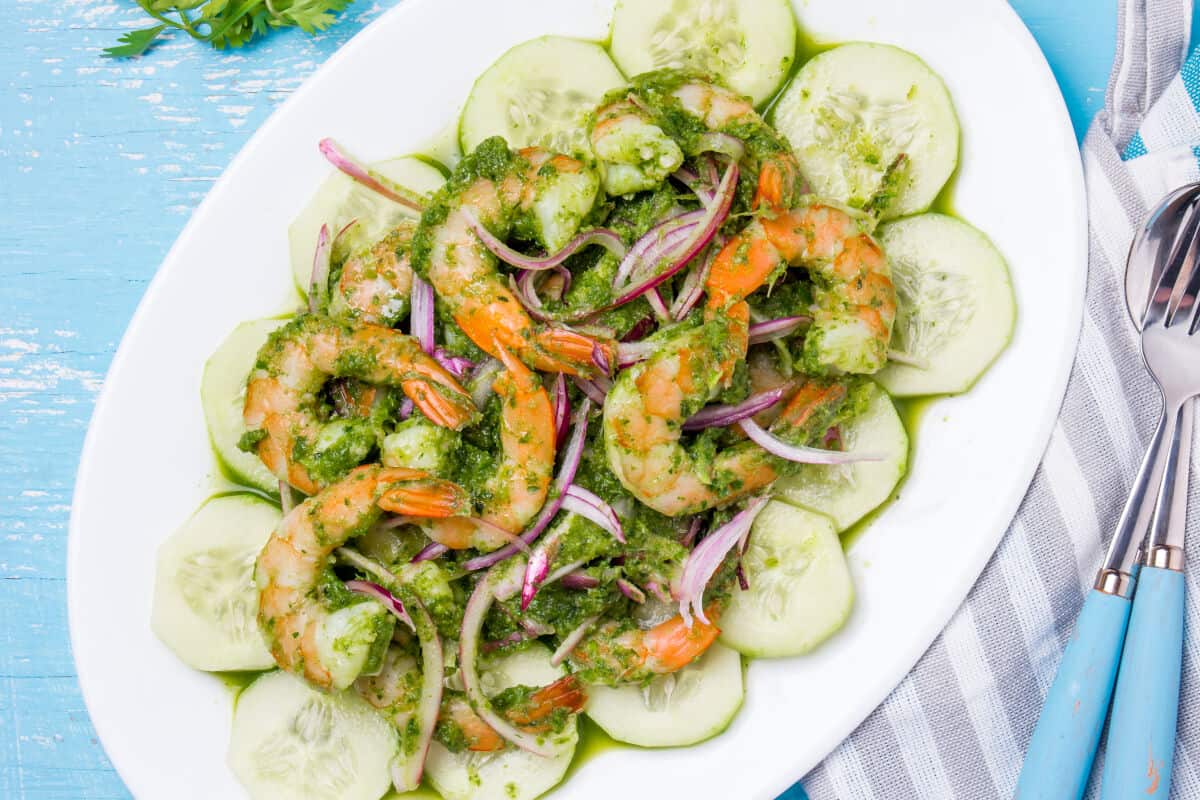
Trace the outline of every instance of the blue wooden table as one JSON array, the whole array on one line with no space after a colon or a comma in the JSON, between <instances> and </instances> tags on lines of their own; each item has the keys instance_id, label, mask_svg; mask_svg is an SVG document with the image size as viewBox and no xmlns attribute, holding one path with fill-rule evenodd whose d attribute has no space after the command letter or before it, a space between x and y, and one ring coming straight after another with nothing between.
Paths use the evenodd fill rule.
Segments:
<instances>
[{"instance_id":1,"label":"blue wooden table","mask_svg":"<svg viewBox=\"0 0 1200 800\"><path fill-rule=\"evenodd\" d=\"M24 800L103 800L129 797L93 732L76 683L66 627L64 570L69 507L77 459L97 391L129 317L161 259L206 191L255 128L318 66L357 31L393 3L359 0L333 29L313 39L294 31L278 33L252 48L220 54L177 37L143 59L119 63L100 58L100 50L141 19L129 0L2 0L4 24L0 29L0 797ZM1114 41L1116 3L1103 0L1012 0L1045 51L1061 83L1079 136L1101 103Z\"/></svg>"}]
</instances>

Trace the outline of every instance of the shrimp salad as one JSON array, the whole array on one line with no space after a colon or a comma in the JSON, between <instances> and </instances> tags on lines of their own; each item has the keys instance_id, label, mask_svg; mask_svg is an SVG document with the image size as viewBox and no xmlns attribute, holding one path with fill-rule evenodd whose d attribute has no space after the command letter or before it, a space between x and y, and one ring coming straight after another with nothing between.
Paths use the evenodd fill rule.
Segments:
<instances>
[{"instance_id":1,"label":"shrimp salad","mask_svg":"<svg viewBox=\"0 0 1200 800\"><path fill-rule=\"evenodd\" d=\"M1007 344L1015 313L1006 264L982 233L935 207L957 163L959 133L952 103L939 78L913 54L863 42L802 52L790 5L782 0L704 2L706 17L675 1L618 3L609 46L548 36L513 48L479 79L463 110L455 151L364 165L331 139L318 147L336 170L289 232L303 308L284 317L243 323L208 362L201 391L212 438L226 475L242 488L210 499L159 551L153 629L190 666L251 677L236 703L229 763L251 797L374 800L387 792L436 792L447 799L537 798L564 779L582 733L646 747L684 746L721 734L742 706L744 657L800 657L833 635L851 614L854 592L841 537L891 496L908 469L909 439L897 401L967 390Z\"/></svg>"}]
</instances>

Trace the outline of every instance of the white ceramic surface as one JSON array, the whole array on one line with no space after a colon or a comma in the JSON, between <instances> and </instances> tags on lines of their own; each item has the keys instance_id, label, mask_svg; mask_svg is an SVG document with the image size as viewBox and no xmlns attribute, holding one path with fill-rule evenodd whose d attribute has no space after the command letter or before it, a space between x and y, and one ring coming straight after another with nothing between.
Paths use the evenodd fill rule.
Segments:
<instances>
[{"instance_id":1,"label":"white ceramic surface","mask_svg":"<svg viewBox=\"0 0 1200 800\"><path fill-rule=\"evenodd\" d=\"M113 362L88 433L78 476L70 531L68 585L72 641L85 701L108 754L135 796L144 800L243 797L224 761L232 702L219 681L188 669L153 637L148 626L155 548L211 491L217 479L197 394L203 361L237 322L277 312L295 301L287 261L286 226L329 169L315 150L318 139L331 134L365 159L376 159L416 149L451 121L476 76L509 45L546 33L604 38L611 4L600 0L408 0L366 29L338 53L256 133L197 211L150 285ZM851 549L860 597L849 627L809 658L752 663L745 707L727 732L702 746L670 751L613 750L587 763L559 794L579 800L629 795L704 798L772 798L817 763L885 697L935 638L988 560L1019 503L1051 432L1072 359L1081 315L1086 258L1086 230L1081 171L1072 129L1053 77L1033 40L1011 9L999 0L905 0L796 0L799 19L821 41L884 41L915 51L946 79L963 125L963 158L954 199L956 211L990 235L1011 264L1020 312L1012 346L968 396L940 401L922 419L911 477L897 501Z\"/></svg>"}]
</instances>

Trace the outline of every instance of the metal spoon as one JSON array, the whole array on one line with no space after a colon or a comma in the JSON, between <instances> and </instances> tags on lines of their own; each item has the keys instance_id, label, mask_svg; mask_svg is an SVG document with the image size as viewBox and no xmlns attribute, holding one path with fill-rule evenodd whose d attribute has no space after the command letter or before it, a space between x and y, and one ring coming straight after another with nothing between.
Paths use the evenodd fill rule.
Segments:
<instances>
[{"instance_id":1,"label":"metal spoon","mask_svg":"<svg viewBox=\"0 0 1200 800\"><path fill-rule=\"evenodd\" d=\"M1151 290L1159 281L1166 260L1155 256L1177 246L1183 227L1181 223L1200 194L1200 184L1189 184L1177 189L1166 196L1135 235L1130 251L1125 274L1125 296L1128 313L1136 329L1140 332ZM1186 523L1186 507L1194 414L1194 401L1190 400L1182 406L1177 424L1177 435L1172 443L1159 493L1168 485L1174 485L1174 490L1169 498L1159 496L1151 527L1151 544L1182 546L1184 527Z\"/></svg>"}]
</instances>

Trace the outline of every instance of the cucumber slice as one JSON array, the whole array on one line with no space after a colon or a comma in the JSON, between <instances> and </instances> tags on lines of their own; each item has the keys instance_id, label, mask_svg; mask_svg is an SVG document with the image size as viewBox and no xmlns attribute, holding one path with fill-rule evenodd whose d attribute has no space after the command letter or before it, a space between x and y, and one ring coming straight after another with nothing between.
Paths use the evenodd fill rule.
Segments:
<instances>
[{"instance_id":1,"label":"cucumber slice","mask_svg":"<svg viewBox=\"0 0 1200 800\"><path fill-rule=\"evenodd\" d=\"M355 235L339 242L333 254L336 262L346 259L349 246L365 246L378 241L405 218L415 218L414 212L357 183L339 171L334 171L321 185L307 206L292 222L288 231L290 259L295 282L302 295L308 295L315 248L321 224L328 224L332 236L353 220L357 220ZM420 195L429 195L443 184L446 178L439 169L420 158L408 156L373 163L370 168L400 186Z\"/></svg>"},{"instance_id":2,"label":"cucumber slice","mask_svg":"<svg viewBox=\"0 0 1200 800\"><path fill-rule=\"evenodd\" d=\"M714 643L698 661L674 673L658 677L644 686L632 684L616 687L590 686L586 713L607 733L616 740L644 747L674 747L694 744L712 738L725 730L741 707L744 695L744 684L741 657L737 652Z\"/></svg>"},{"instance_id":3,"label":"cucumber slice","mask_svg":"<svg viewBox=\"0 0 1200 800\"><path fill-rule=\"evenodd\" d=\"M278 507L255 495L239 494L214 498L203 504L186 523L159 546L150 628L180 659L194 668L211 671L264 670L274 664L257 624L258 594L253 575L255 560L282 517Z\"/></svg>"},{"instance_id":4,"label":"cucumber slice","mask_svg":"<svg viewBox=\"0 0 1200 800\"><path fill-rule=\"evenodd\" d=\"M278 493L278 480L263 464L256 453L241 450L237 444L246 430L243 418L246 380L254 365L259 351L272 331L287 320L267 319L246 322L238 325L207 361L201 381L201 400L213 448L229 477L236 482L273 494Z\"/></svg>"},{"instance_id":5,"label":"cucumber slice","mask_svg":"<svg viewBox=\"0 0 1200 800\"><path fill-rule=\"evenodd\" d=\"M390 723L354 692L324 693L289 673L278 671L261 676L240 695L235 709L228 757L231 768L253 800L379 800L391 784L389 764L398 752L398 738Z\"/></svg>"},{"instance_id":6,"label":"cucumber slice","mask_svg":"<svg viewBox=\"0 0 1200 800\"><path fill-rule=\"evenodd\" d=\"M487 137L502 135L512 148L539 145L555 152L589 154L586 118L607 92L627 83L606 52L599 44L558 36L544 36L515 46L500 57L478 78L468 98L460 120L459 136L463 153L469 153Z\"/></svg>"},{"instance_id":7,"label":"cucumber slice","mask_svg":"<svg viewBox=\"0 0 1200 800\"><path fill-rule=\"evenodd\" d=\"M927 209L957 166L960 131L952 102L942 80L922 61L907 51L885 45L854 42L823 53L807 62L781 96L772 113L773 125L791 142L803 172L816 194L859 208L872 208L882 219L902 216ZM892 168L901 154L907 161Z\"/></svg>"},{"instance_id":8,"label":"cucumber slice","mask_svg":"<svg viewBox=\"0 0 1200 800\"><path fill-rule=\"evenodd\" d=\"M772 96L789 71L794 58L796 45L796 24L790 3L783 0L620 0L615 9L611 28L613 57L625 74L634 75L660 68L680 68L718 77L740 94L748 95L757 106Z\"/></svg>"},{"instance_id":9,"label":"cucumber slice","mask_svg":"<svg viewBox=\"0 0 1200 800\"><path fill-rule=\"evenodd\" d=\"M788 502L824 514L833 520L839 532L845 530L887 499L907 470L909 436L888 394L875 387L863 412L841 428L841 437L847 451L871 453L883 456L882 460L840 465L803 465L798 473L780 480L776 485L777 495Z\"/></svg>"},{"instance_id":10,"label":"cucumber slice","mask_svg":"<svg viewBox=\"0 0 1200 800\"><path fill-rule=\"evenodd\" d=\"M730 605L721 618L721 642L750 657L779 657L799 655L810 651L843 626L853 607L854 587L837 532L830 518L782 502L771 501L755 520L743 563L750 589L733 593Z\"/></svg>"},{"instance_id":11,"label":"cucumber slice","mask_svg":"<svg viewBox=\"0 0 1200 800\"><path fill-rule=\"evenodd\" d=\"M971 226L952 217L929 213L881 226L878 236L891 264L899 308L891 346L914 360L919 366L893 362L874 377L894 395L905 396L965 392L987 368L1011 340L1016 314L1014 295L1006 262L986 236Z\"/></svg>"},{"instance_id":12,"label":"cucumber slice","mask_svg":"<svg viewBox=\"0 0 1200 800\"><path fill-rule=\"evenodd\" d=\"M578 739L577 724L572 719L555 740L558 750L554 756L547 758L516 749L508 749L496 754L463 752L454 754L437 741L432 743L426 763L426 774L433 787L447 800L534 800L562 781L572 760ZM483 667L481 678L486 692L493 695L514 685L540 686L552 683L564 674L566 670L550 665L550 649L536 644L515 653L504 656Z\"/></svg>"}]
</instances>

